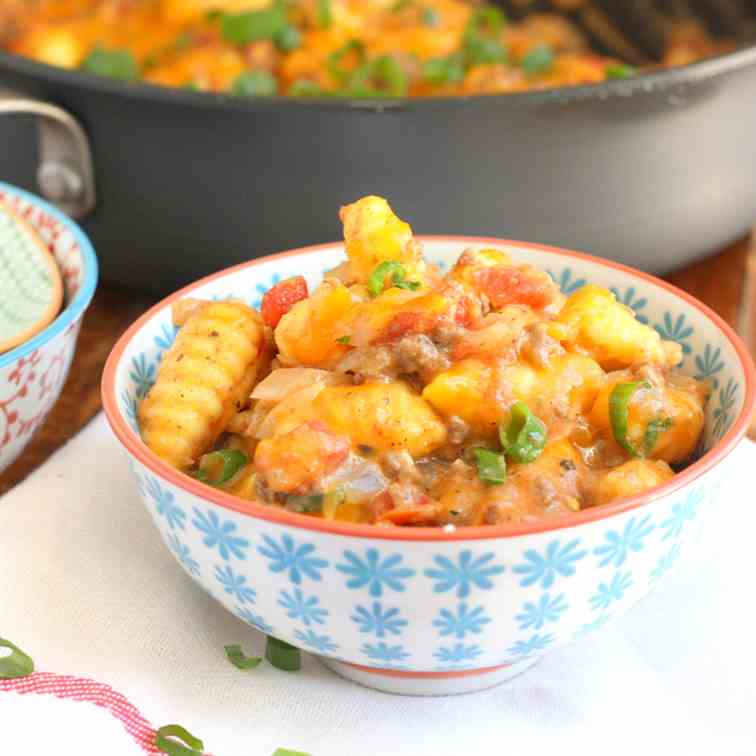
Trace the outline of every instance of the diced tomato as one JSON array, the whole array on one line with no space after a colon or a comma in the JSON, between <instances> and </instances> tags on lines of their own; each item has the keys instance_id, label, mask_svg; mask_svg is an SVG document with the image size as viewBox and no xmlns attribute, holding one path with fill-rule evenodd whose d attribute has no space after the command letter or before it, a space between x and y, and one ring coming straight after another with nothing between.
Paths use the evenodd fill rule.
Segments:
<instances>
[{"instance_id":1,"label":"diced tomato","mask_svg":"<svg viewBox=\"0 0 756 756\"><path fill-rule=\"evenodd\" d=\"M308 286L303 276L297 276L283 280L267 291L262 300L261 310L262 318L266 325L275 328L283 316L299 301L308 298Z\"/></svg>"},{"instance_id":2,"label":"diced tomato","mask_svg":"<svg viewBox=\"0 0 756 756\"><path fill-rule=\"evenodd\" d=\"M481 292L487 296L492 306L497 309L509 304L519 304L528 305L536 309L543 308L552 301L554 288L548 278L532 274L514 266L504 265L500 265L478 270L473 273L473 280Z\"/></svg>"},{"instance_id":3,"label":"diced tomato","mask_svg":"<svg viewBox=\"0 0 756 756\"><path fill-rule=\"evenodd\" d=\"M376 517L376 523L391 524L399 526L407 525L434 524L438 514L438 507L436 503L426 495L423 494L419 496L414 504L410 506L404 505L388 509ZM385 492L388 497L391 498L389 493Z\"/></svg>"},{"instance_id":4,"label":"diced tomato","mask_svg":"<svg viewBox=\"0 0 756 756\"><path fill-rule=\"evenodd\" d=\"M373 498L370 503L370 507L374 522L379 525L432 525L438 516L438 506L430 497L423 493L419 494L412 503L403 503L398 506L392 495L387 491L383 491Z\"/></svg>"},{"instance_id":5,"label":"diced tomato","mask_svg":"<svg viewBox=\"0 0 756 756\"><path fill-rule=\"evenodd\" d=\"M438 315L422 312L398 312L388 324L377 343L388 343L396 341L404 336L412 334L422 334L431 332L438 325L440 318Z\"/></svg>"},{"instance_id":6,"label":"diced tomato","mask_svg":"<svg viewBox=\"0 0 756 756\"><path fill-rule=\"evenodd\" d=\"M458 303L455 312L455 323L460 326L467 328L471 327L476 318L475 307L473 301L468 297L462 297Z\"/></svg>"}]
</instances>

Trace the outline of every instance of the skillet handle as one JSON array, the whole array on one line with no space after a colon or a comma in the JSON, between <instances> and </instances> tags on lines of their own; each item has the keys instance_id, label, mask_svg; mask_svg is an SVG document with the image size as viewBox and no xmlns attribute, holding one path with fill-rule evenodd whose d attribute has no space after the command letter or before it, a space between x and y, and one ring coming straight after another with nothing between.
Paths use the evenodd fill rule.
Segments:
<instances>
[{"instance_id":1,"label":"skillet handle","mask_svg":"<svg viewBox=\"0 0 756 756\"><path fill-rule=\"evenodd\" d=\"M92 157L88 139L79 121L61 108L46 102L11 93L6 90L0 92L0 114L36 116L39 150L39 164L37 170L37 183L40 194L71 217L79 219L87 215L95 206L96 196Z\"/></svg>"}]
</instances>

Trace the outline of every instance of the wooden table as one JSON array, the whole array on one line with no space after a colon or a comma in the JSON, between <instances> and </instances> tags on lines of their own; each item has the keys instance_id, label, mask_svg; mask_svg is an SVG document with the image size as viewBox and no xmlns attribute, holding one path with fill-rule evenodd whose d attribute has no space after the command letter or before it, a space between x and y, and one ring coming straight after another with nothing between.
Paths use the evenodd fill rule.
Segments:
<instances>
[{"instance_id":1,"label":"wooden table","mask_svg":"<svg viewBox=\"0 0 756 756\"><path fill-rule=\"evenodd\" d=\"M85 317L76 354L61 398L38 433L18 461L0 476L0 496L38 467L57 449L73 436L101 409L100 394L100 377L107 356L115 342L131 322L154 302L151 298L100 287ZM752 354L756 359L756 228L752 234L722 251L686 269L667 276L669 281L691 293L713 308L746 339ZM756 440L756 421L751 427L751 436Z\"/></svg>"}]
</instances>

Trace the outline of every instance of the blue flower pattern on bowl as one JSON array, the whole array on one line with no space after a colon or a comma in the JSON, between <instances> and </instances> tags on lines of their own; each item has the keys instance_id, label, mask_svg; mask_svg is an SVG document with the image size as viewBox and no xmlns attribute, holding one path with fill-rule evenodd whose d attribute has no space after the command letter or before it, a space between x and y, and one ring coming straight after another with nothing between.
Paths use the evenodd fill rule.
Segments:
<instances>
[{"instance_id":1,"label":"blue flower pattern on bowl","mask_svg":"<svg viewBox=\"0 0 756 756\"><path fill-rule=\"evenodd\" d=\"M540 582L542 588L546 589L550 587L558 576L569 577L575 574L577 562L584 558L588 552L579 548L580 539L575 539L562 546L559 540L551 541L543 554L531 549L524 553L525 562L514 567L514 573L526 576L519 582L523 588Z\"/></svg>"},{"instance_id":2,"label":"blue flower pattern on bowl","mask_svg":"<svg viewBox=\"0 0 756 756\"><path fill-rule=\"evenodd\" d=\"M475 660L482 652L478 645L466 645L462 643L457 643L451 647L441 647L433 653L437 660L445 664L459 665L461 663Z\"/></svg>"},{"instance_id":3,"label":"blue flower pattern on bowl","mask_svg":"<svg viewBox=\"0 0 756 756\"><path fill-rule=\"evenodd\" d=\"M143 353L132 359L132 369L129 375L135 385L135 395L138 400L147 395L154 382L156 374L156 365L147 361L145 354Z\"/></svg>"},{"instance_id":4,"label":"blue flower pattern on bowl","mask_svg":"<svg viewBox=\"0 0 756 756\"><path fill-rule=\"evenodd\" d=\"M535 634L528 639L524 640L519 640L512 646L508 649L508 653L514 656L521 656L523 657L530 656L537 652L545 649L554 642L555 638L551 633L542 635L540 634Z\"/></svg>"},{"instance_id":5,"label":"blue flower pattern on bowl","mask_svg":"<svg viewBox=\"0 0 756 756\"><path fill-rule=\"evenodd\" d=\"M563 593L553 597L548 593L544 593L537 602L525 602L522 612L514 617L519 624L519 630L525 630L530 629L539 630L548 622L558 622L561 616L569 607Z\"/></svg>"},{"instance_id":6,"label":"blue flower pattern on bowl","mask_svg":"<svg viewBox=\"0 0 756 756\"><path fill-rule=\"evenodd\" d=\"M437 619L433 620L433 625L438 628L440 637L452 635L459 639L465 638L468 633L475 634L481 633L485 625L492 621L486 614L485 608L481 606L470 608L464 601L455 609L442 608Z\"/></svg>"},{"instance_id":7,"label":"blue flower pattern on bowl","mask_svg":"<svg viewBox=\"0 0 756 756\"><path fill-rule=\"evenodd\" d=\"M269 560L269 568L272 573L287 573L291 582L297 585L301 584L303 576L315 581L321 581L321 571L328 566L328 562L316 555L316 548L312 543L298 544L290 535L284 534L279 543L268 536L264 537L265 544L258 547L258 551Z\"/></svg>"},{"instance_id":8,"label":"blue flower pattern on bowl","mask_svg":"<svg viewBox=\"0 0 756 756\"><path fill-rule=\"evenodd\" d=\"M696 372L694 377L699 380L709 379L714 390L719 387L719 380L717 374L723 370L725 366L724 362L721 358L721 348L715 348L707 343L702 354L696 354L694 361Z\"/></svg>"},{"instance_id":9,"label":"blue flower pattern on bowl","mask_svg":"<svg viewBox=\"0 0 756 756\"><path fill-rule=\"evenodd\" d=\"M630 552L639 552L643 547L643 541L653 530L655 526L650 522L651 516L647 516L639 521L634 517L629 520L621 533L612 529L606 532L606 543L594 549L594 554L600 558L599 566L603 567L611 564L617 568L622 565Z\"/></svg>"},{"instance_id":10,"label":"blue flower pattern on bowl","mask_svg":"<svg viewBox=\"0 0 756 756\"><path fill-rule=\"evenodd\" d=\"M402 554L393 554L382 559L377 549L369 548L365 553L364 559L352 551L345 551L343 555L345 562L336 565L336 569L350 577L346 583L348 588L355 590L367 587L370 595L374 597L379 597L383 595L384 589L403 593L405 589L405 581L415 574L415 570L402 565L403 558Z\"/></svg>"},{"instance_id":11,"label":"blue flower pattern on bowl","mask_svg":"<svg viewBox=\"0 0 756 756\"><path fill-rule=\"evenodd\" d=\"M351 616L352 621L356 623L361 633L375 634L377 638L382 638L388 634L400 635L408 621L400 616L400 610L396 607L384 608L381 602L374 601L369 608L359 605L355 607L354 612Z\"/></svg>"},{"instance_id":12,"label":"blue flower pattern on bowl","mask_svg":"<svg viewBox=\"0 0 756 756\"><path fill-rule=\"evenodd\" d=\"M668 518L661 523L661 528L665 529L663 540L667 540L671 538L678 538L686 524L694 520L697 513L697 508L703 500L705 493L703 488L697 488L690 492L684 500L673 505Z\"/></svg>"},{"instance_id":13,"label":"blue flower pattern on bowl","mask_svg":"<svg viewBox=\"0 0 756 756\"><path fill-rule=\"evenodd\" d=\"M175 498L173 493L161 487L156 478L147 475L143 482L144 490L145 494L153 500L157 513L166 518L169 528L174 529L185 529L185 524L186 514L175 502Z\"/></svg>"},{"instance_id":14,"label":"blue flower pattern on bowl","mask_svg":"<svg viewBox=\"0 0 756 756\"><path fill-rule=\"evenodd\" d=\"M233 569L230 565L216 565L214 569L214 574L216 579L226 593L232 596L239 602L243 604L247 602L255 603L257 593L254 589L247 585L247 578L242 574L235 573Z\"/></svg>"},{"instance_id":15,"label":"blue flower pattern on bowl","mask_svg":"<svg viewBox=\"0 0 756 756\"><path fill-rule=\"evenodd\" d=\"M680 555L681 547L679 542L675 542L669 550L660 556L656 565L650 575L650 580L655 581L659 580L665 574L670 571L677 561Z\"/></svg>"},{"instance_id":16,"label":"blue flower pattern on bowl","mask_svg":"<svg viewBox=\"0 0 756 756\"><path fill-rule=\"evenodd\" d=\"M317 596L307 596L302 592L300 588L296 588L290 593L284 589L281 593L278 602L286 611L287 616L291 618L303 622L307 627L311 624L324 624L329 611L323 607L319 606L320 600Z\"/></svg>"},{"instance_id":17,"label":"blue flower pattern on bowl","mask_svg":"<svg viewBox=\"0 0 756 756\"><path fill-rule=\"evenodd\" d=\"M235 534L238 526L231 520L222 521L213 510L209 509L205 512L195 507L194 512L195 516L191 523L203 534L203 543L210 548L217 548L222 559L228 560L234 557L241 560L246 559L245 551L250 545L248 540Z\"/></svg>"},{"instance_id":18,"label":"blue flower pattern on bowl","mask_svg":"<svg viewBox=\"0 0 756 756\"><path fill-rule=\"evenodd\" d=\"M464 549L456 562L444 556L440 555L434 556L435 568L425 570L425 575L436 581L433 589L437 594L455 590L458 598L466 598L470 593L473 587L486 590L493 588L494 584L491 578L504 572L505 567L493 563L495 556L492 551L474 558L470 550Z\"/></svg>"},{"instance_id":19,"label":"blue flower pattern on bowl","mask_svg":"<svg viewBox=\"0 0 756 756\"><path fill-rule=\"evenodd\" d=\"M714 437L718 439L722 437L730 424L732 411L735 403L735 399L738 388L738 384L730 377L725 388L720 388L718 392L718 403L714 413L714 427L713 429Z\"/></svg>"},{"instance_id":20,"label":"blue flower pattern on bowl","mask_svg":"<svg viewBox=\"0 0 756 756\"><path fill-rule=\"evenodd\" d=\"M341 658L369 666L398 669L463 670L508 663L542 655L551 648L597 630L631 606L679 562L681 547L701 505L717 490L716 480L672 495L663 502L583 527L578 538L569 531L546 533L523 540L512 539L505 552L492 541L470 543L438 542L421 558L408 559L391 541L356 542L334 555L326 535L258 520L252 527L244 515L207 506L160 481L138 463L134 472L153 519L180 566L247 624L266 633L273 633L314 653ZM681 342L686 358L682 370L710 380L715 390L707 407L707 432L702 444L705 450L728 431L744 398L740 379L732 373L729 347L682 312L656 305L643 283L630 285L626 280L614 284L616 297L654 325L663 337ZM154 380L162 354L176 336L166 316L160 319L140 348L126 356L128 368L118 389L119 406L135 431L137 405ZM561 288L570 293L592 279L578 266L551 271ZM287 268L232 292L247 299L251 290L261 296L271 283L301 271ZM421 617L414 610L417 597L435 608ZM416 638L436 638L438 645L418 645ZM598 567L606 577L589 580ZM502 615L501 600L508 606Z\"/></svg>"},{"instance_id":21,"label":"blue flower pattern on bowl","mask_svg":"<svg viewBox=\"0 0 756 756\"><path fill-rule=\"evenodd\" d=\"M400 644L394 645L389 645L384 640L376 644L365 643L361 649L362 653L370 659L381 664L380 666L392 667L401 666L401 662L411 656Z\"/></svg>"},{"instance_id":22,"label":"blue flower pattern on bowl","mask_svg":"<svg viewBox=\"0 0 756 756\"><path fill-rule=\"evenodd\" d=\"M135 433L139 432L137 409L137 400L134 394L124 391L121 395L121 403L124 408L124 413L130 426Z\"/></svg>"},{"instance_id":23,"label":"blue flower pattern on bowl","mask_svg":"<svg viewBox=\"0 0 756 756\"><path fill-rule=\"evenodd\" d=\"M158 351L156 357L156 362L159 363L162 359L163 353L171 347L175 340L179 329L171 323L163 323L159 335L155 336L154 341Z\"/></svg>"},{"instance_id":24,"label":"blue flower pattern on bowl","mask_svg":"<svg viewBox=\"0 0 756 756\"><path fill-rule=\"evenodd\" d=\"M335 643L329 635L320 635L310 628L306 631L298 630L295 631L295 638L315 652L322 654L329 654L340 647Z\"/></svg>"},{"instance_id":25,"label":"blue flower pattern on bowl","mask_svg":"<svg viewBox=\"0 0 756 756\"><path fill-rule=\"evenodd\" d=\"M632 573L628 571L623 573L617 571L610 582L601 582L598 587L596 593L590 598L592 609L597 610L605 610L611 606L614 602L620 600L624 597L625 593L633 584Z\"/></svg>"}]
</instances>

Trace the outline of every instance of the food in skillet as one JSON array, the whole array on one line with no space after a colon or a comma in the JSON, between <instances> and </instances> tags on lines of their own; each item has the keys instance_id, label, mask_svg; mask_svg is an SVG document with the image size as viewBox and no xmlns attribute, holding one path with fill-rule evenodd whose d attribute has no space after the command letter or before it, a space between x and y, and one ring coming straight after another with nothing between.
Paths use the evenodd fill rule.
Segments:
<instances>
[{"instance_id":1,"label":"food in skillet","mask_svg":"<svg viewBox=\"0 0 756 756\"><path fill-rule=\"evenodd\" d=\"M276 284L264 295L260 314L240 301L179 300L172 309L179 332L138 412L143 440L155 453L184 472L239 497L321 517L391 526L503 524L555 518L647 490L670 479L693 453L703 428L706 384L674 372L682 351L677 343L664 341L605 289L588 284L566 298L548 275L527 264L515 264L503 250L466 248L446 276L423 259L421 245L383 199L371 195L341 209L348 258L311 291L299 275Z\"/></svg>"},{"instance_id":2,"label":"food in skillet","mask_svg":"<svg viewBox=\"0 0 756 756\"><path fill-rule=\"evenodd\" d=\"M500 9L464 0L30 0L9 0L0 11L0 34L10 51L53 65L133 81L139 79L156 84L253 96L275 95L368 97L491 94L590 83L631 75L635 70L619 61L593 54L582 34L564 17L551 13L532 15L516 23L507 23ZM694 25L694 32L670 40L666 60L677 65L717 52L720 46Z\"/></svg>"}]
</instances>

